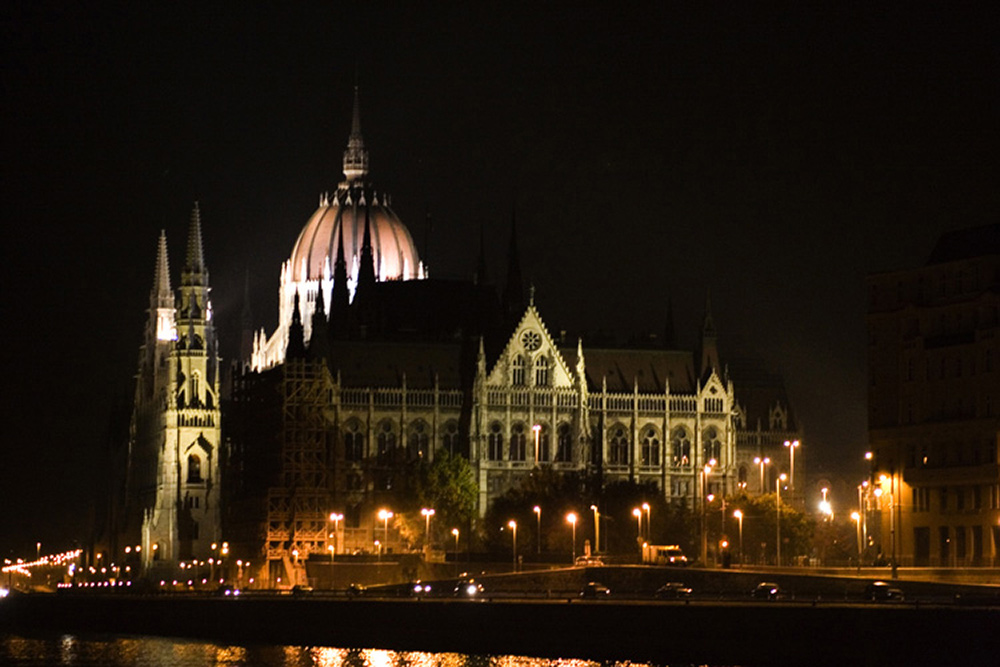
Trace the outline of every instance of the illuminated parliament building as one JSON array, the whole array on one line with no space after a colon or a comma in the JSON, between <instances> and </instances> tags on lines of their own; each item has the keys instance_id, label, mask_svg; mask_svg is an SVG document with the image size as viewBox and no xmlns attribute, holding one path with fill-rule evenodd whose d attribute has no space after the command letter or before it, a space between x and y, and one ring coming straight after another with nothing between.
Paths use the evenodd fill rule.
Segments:
<instances>
[{"instance_id":1,"label":"illuminated parliament building","mask_svg":"<svg viewBox=\"0 0 1000 667\"><path fill-rule=\"evenodd\" d=\"M598 477L603 484L625 481L654 484L665 499L697 507L701 470L714 458L707 491L761 493L772 487L778 464L763 479L754 457L787 461L780 444L801 435L780 383L748 381L744 393L719 357L716 331L707 301L698 350L675 350L670 332L653 348L600 347L550 331L532 290L523 285L513 221L502 288L489 281L482 243L473 280L434 279L421 259L410 232L391 207L391 196L371 183L355 91L352 126L343 161L344 181L320 199L280 270L278 327L273 331L256 330L246 316L243 348L232 368L231 390L221 413L218 360L200 238L200 218L196 208L177 303L169 287L165 240L161 238L147 334L141 356L131 438L127 497L128 539L143 546L147 566L210 555L209 543L224 540L255 565L260 581L294 581L297 564L314 554L365 552L384 531L376 512L405 484L415 462L430 460L441 450L467 457L478 488L477 514L482 518L492 501L540 469ZM407 548L386 531L390 549ZM332 511L344 517L331 526Z\"/></svg>"}]
</instances>

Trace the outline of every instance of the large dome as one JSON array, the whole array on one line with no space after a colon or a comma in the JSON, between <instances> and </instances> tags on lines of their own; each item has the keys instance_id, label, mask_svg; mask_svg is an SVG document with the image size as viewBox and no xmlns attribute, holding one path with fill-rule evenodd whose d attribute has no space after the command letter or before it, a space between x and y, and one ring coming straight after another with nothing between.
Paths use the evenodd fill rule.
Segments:
<instances>
[{"instance_id":1,"label":"large dome","mask_svg":"<svg viewBox=\"0 0 1000 667\"><path fill-rule=\"evenodd\" d=\"M329 280L333 276L342 230L346 268L349 275L355 275L362 248L366 218L369 222L376 277L380 280L409 280L418 278L420 260L413 240L407 228L389 206L384 194L380 195L356 182L342 184L335 194L324 198L301 232L290 256L291 279L296 282L325 279Z\"/></svg>"}]
</instances>

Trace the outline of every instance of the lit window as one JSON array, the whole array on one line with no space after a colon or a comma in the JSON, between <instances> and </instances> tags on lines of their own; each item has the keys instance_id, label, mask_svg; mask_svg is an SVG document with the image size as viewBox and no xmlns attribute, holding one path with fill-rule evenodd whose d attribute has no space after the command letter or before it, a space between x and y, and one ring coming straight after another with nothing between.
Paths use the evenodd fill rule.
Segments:
<instances>
[{"instance_id":1,"label":"lit window","mask_svg":"<svg viewBox=\"0 0 1000 667\"><path fill-rule=\"evenodd\" d=\"M188 456L187 467L188 472L187 481L189 483L201 483L203 480L201 474L201 464L200 459L195 453Z\"/></svg>"},{"instance_id":2,"label":"lit window","mask_svg":"<svg viewBox=\"0 0 1000 667\"><path fill-rule=\"evenodd\" d=\"M682 427L678 427L671 432L672 465L675 467L691 467L691 443L690 438L686 430Z\"/></svg>"}]
</instances>

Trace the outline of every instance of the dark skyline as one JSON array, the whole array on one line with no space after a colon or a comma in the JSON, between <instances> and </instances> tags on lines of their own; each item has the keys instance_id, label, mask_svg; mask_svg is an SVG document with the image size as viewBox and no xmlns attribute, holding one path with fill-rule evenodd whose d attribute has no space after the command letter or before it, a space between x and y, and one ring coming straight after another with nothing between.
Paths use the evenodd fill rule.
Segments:
<instances>
[{"instance_id":1,"label":"dark skyline","mask_svg":"<svg viewBox=\"0 0 1000 667\"><path fill-rule=\"evenodd\" d=\"M376 187L389 193L435 277L471 276L483 230L492 280L502 281L511 214L516 210L522 269L550 330L628 336L664 330L670 298L681 345L694 346L709 288L722 358L757 357L784 375L793 408L804 428L806 465L855 471L866 440L865 274L922 264L940 233L997 220L998 53L990 11L933 10L760 13L750 10L491 7L475 9L330 6L295 13L233 6L96 9L32 2L2 12L4 157L1 189L8 234L4 266L6 436L2 461L3 550L84 537L85 501L101 478L113 407L128 409L160 228L167 230L175 285L192 203L200 202L213 297L227 360L235 354L244 278L249 270L255 324L272 330L280 268L322 192L336 188L349 129L353 85L360 82L362 127Z\"/></svg>"}]
</instances>

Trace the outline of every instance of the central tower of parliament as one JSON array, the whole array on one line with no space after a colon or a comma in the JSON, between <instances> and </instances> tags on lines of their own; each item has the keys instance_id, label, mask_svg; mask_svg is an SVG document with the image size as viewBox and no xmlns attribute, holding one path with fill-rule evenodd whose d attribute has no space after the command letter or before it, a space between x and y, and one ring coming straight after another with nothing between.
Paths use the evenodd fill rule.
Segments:
<instances>
[{"instance_id":1,"label":"central tower of parliament","mask_svg":"<svg viewBox=\"0 0 1000 667\"><path fill-rule=\"evenodd\" d=\"M801 436L779 378L759 370L739 373L733 360L720 360L710 305L707 301L698 350L676 350L670 329L656 347L602 347L552 332L521 277L515 222L511 221L506 274L499 288L486 274L485 248L480 244L478 265L473 280L434 279L420 258L410 232L391 207L391 197L369 180L369 162L361 131L359 101L355 90L352 126L343 160L344 181L325 194L302 230L280 272L278 326L270 335L245 319L243 348L233 368L228 402L219 400L216 348L201 241L201 218L196 210L177 309L169 284L165 237L160 240L146 344L141 358L121 511L110 549L141 543L145 569L167 571L186 559L210 559L223 541L235 556L252 562L256 578L265 585L300 580L295 571L312 554L369 552L377 539L383 548L405 549L403 539L377 513L412 484L415 467L441 456L465 458L478 491L474 513L482 518L495 500L536 473L593 480L603 485L627 480L653 488L666 500L696 508L704 465L715 460L705 493L763 492L772 487L752 460L768 456L777 463L783 441Z\"/></svg>"}]
</instances>

